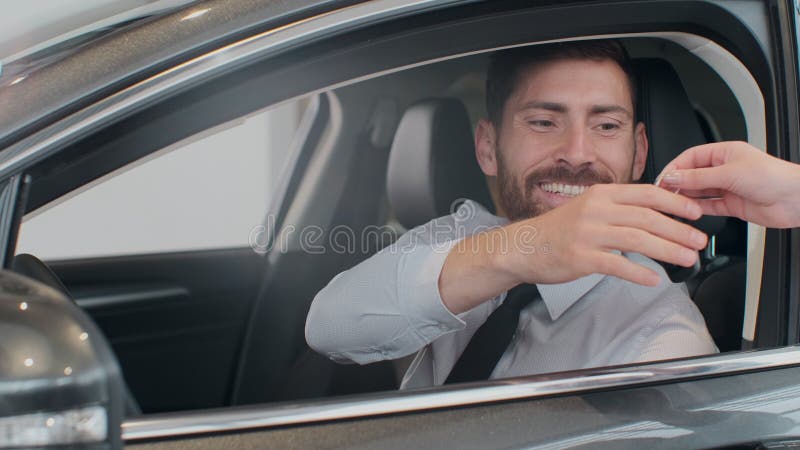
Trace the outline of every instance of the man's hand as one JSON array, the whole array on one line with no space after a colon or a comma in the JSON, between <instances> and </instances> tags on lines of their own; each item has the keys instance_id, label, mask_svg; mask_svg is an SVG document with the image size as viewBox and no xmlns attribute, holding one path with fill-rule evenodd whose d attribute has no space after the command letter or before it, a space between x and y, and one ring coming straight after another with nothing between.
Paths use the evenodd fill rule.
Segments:
<instances>
[{"instance_id":1,"label":"man's hand","mask_svg":"<svg viewBox=\"0 0 800 450\"><path fill-rule=\"evenodd\" d=\"M720 142L689 148L666 166L662 184L669 189L680 188L682 194L696 198L706 215L732 216L768 227L785 228L800 226L800 167L771 156L744 142Z\"/></svg>"},{"instance_id":2,"label":"man's hand","mask_svg":"<svg viewBox=\"0 0 800 450\"><path fill-rule=\"evenodd\" d=\"M636 252L654 259L682 266L691 266L697 260L697 251L706 245L706 236L695 228L669 217L665 213L693 220L701 217L700 207L693 201L651 185L602 184L593 186L581 195L560 207L529 221L538 231L537 241L548 244L551 253L526 255L511 251L506 262L507 269L516 275L521 283L563 283L594 273L601 273L618 277L635 283L654 286L660 282L659 276L651 270L631 262L626 258L611 251Z\"/></svg>"},{"instance_id":3,"label":"man's hand","mask_svg":"<svg viewBox=\"0 0 800 450\"><path fill-rule=\"evenodd\" d=\"M520 283L542 283L549 284L567 282L594 273L603 273L644 285L655 286L662 280L650 269L634 263L613 251L636 252L661 261L683 266L691 266L697 258L697 251L706 245L707 237L695 228L671 218L667 214L693 220L701 217L701 208L695 201L651 185L604 184L591 186L582 194L563 205L537 217L513 223L503 227L469 237L451 250L440 275L439 286L443 302L454 314L466 311ZM504 248L496 244L504 239L511 244Z\"/></svg>"}]
</instances>

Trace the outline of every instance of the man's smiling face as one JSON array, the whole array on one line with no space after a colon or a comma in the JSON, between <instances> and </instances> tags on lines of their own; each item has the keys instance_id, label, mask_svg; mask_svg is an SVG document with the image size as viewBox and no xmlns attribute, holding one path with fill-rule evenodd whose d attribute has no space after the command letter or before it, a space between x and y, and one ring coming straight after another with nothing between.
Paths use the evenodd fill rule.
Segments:
<instances>
[{"instance_id":1,"label":"man's smiling face","mask_svg":"<svg viewBox=\"0 0 800 450\"><path fill-rule=\"evenodd\" d=\"M521 69L511 94L504 106L500 127L484 120L479 123L476 138L479 163L486 174L497 177L500 207L511 221L537 216L565 203L595 183L628 183L639 178L644 170L647 151L647 140L643 124L636 124L630 85L624 71L613 60L565 59Z\"/></svg>"}]
</instances>

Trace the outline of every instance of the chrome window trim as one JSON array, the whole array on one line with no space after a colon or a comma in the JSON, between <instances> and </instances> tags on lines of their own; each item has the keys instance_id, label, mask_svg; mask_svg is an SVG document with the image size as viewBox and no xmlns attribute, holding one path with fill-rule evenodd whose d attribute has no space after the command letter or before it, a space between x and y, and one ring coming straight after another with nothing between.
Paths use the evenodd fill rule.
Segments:
<instances>
[{"instance_id":1,"label":"chrome window trim","mask_svg":"<svg viewBox=\"0 0 800 450\"><path fill-rule=\"evenodd\" d=\"M161 414L126 420L122 426L123 439L128 442L150 439L167 438L300 424L465 406L475 406L488 403L568 394L585 393L601 389L636 386L654 383L684 381L705 377L740 374L746 372L800 365L800 345L785 348L719 355L636 366L582 370L555 375L551 374L497 380L413 391L392 392L296 403L248 406L205 411Z\"/></svg>"}]
</instances>

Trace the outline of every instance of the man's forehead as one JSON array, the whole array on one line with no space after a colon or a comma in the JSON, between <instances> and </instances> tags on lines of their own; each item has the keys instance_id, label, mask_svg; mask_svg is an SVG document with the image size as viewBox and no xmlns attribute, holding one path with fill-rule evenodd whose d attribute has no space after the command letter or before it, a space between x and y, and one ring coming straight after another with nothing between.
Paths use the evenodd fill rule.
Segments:
<instances>
[{"instance_id":1,"label":"man's forehead","mask_svg":"<svg viewBox=\"0 0 800 450\"><path fill-rule=\"evenodd\" d=\"M514 100L515 109L543 106L547 109L558 109L545 107L557 105L567 106L578 99L585 100L588 106L620 106L629 111L632 107L632 93L628 77L619 65L611 60L571 59L564 59L537 64L533 63L522 69L517 78L514 89L510 98Z\"/></svg>"}]
</instances>

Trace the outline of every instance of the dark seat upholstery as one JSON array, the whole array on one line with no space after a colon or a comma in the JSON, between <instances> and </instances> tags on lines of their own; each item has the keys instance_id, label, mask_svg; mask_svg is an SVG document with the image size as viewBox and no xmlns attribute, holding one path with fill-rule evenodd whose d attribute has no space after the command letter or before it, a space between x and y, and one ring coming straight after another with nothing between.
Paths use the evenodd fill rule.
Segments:
<instances>
[{"instance_id":1,"label":"dark seat upholstery","mask_svg":"<svg viewBox=\"0 0 800 450\"><path fill-rule=\"evenodd\" d=\"M642 178L643 182L652 183L661 170L673 159L684 150L690 147L707 143L696 114L677 74L668 62L660 59L643 58L632 61L637 77L637 118L645 124L650 147L645 171Z\"/></svg>"},{"instance_id":2,"label":"dark seat upholstery","mask_svg":"<svg viewBox=\"0 0 800 450\"><path fill-rule=\"evenodd\" d=\"M284 252L277 251L268 258L267 274L252 308L247 329L244 334L241 353L232 388L230 403L235 405L322 397L392 389L397 388L394 372L389 361L362 366L337 364L316 353L307 346L304 335L305 320L314 296L337 274L352 267L379 249L359 247L356 252L339 252L328 249L320 254L299 250ZM386 162L388 158L388 148L375 146L366 133L359 140L348 170L348 178L332 222L336 225L347 225L358 237L364 228L377 223L384 192ZM311 141L304 145L316 145Z\"/></svg>"},{"instance_id":3,"label":"dark seat upholstery","mask_svg":"<svg viewBox=\"0 0 800 450\"><path fill-rule=\"evenodd\" d=\"M460 100L449 98L423 100L408 108L397 129L391 151L387 173L387 191L390 203L398 220L407 228L411 228L452 212L458 199L470 199L478 202L490 210L494 208L484 176L476 160L471 123L464 105Z\"/></svg>"},{"instance_id":4,"label":"dark seat upholstery","mask_svg":"<svg viewBox=\"0 0 800 450\"><path fill-rule=\"evenodd\" d=\"M640 59L633 62L638 78L638 94L637 115L647 128L650 147L646 169L642 182L653 182L664 166L684 150L690 147L708 143L689 99L677 74L668 62L658 59ZM709 261L693 279L687 281L696 304L706 320L709 331L721 351L739 350L741 343L741 332L745 300L745 260L733 258L720 265L720 259ZM721 233L725 227L735 226L733 219L705 216L693 224L710 236Z\"/></svg>"},{"instance_id":5,"label":"dark seat upholstery","mask_svg":"<svg viewBox=\"0 0 800 450\"><path fill-rule=\"evenodd\" d=\"M703 274L699 278L697 286L693 292L693 299L705 318L707 326L721 352L741 349L743 319L744 319L746 267L746 261L742 259L736 259L723 268Z\"/></svg>"}]
</instances>

